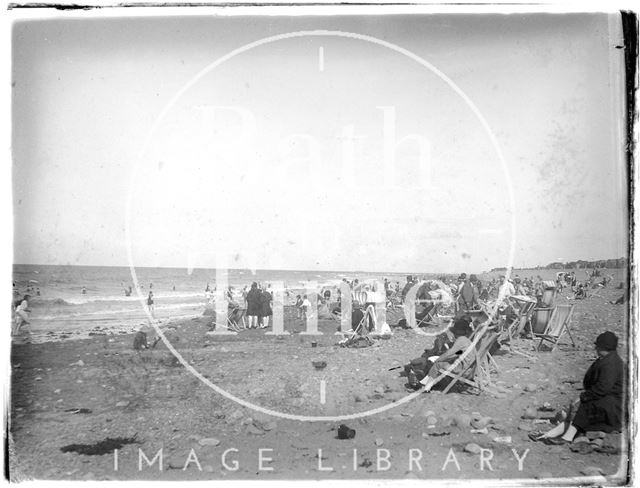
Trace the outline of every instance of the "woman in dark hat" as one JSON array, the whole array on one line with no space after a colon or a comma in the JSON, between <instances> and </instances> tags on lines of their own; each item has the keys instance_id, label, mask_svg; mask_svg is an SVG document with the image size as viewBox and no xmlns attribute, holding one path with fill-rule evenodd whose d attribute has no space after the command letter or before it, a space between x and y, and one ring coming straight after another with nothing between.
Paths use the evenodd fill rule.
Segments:
<instances>
[{"instance_id":1,"label":"woman in dark hat","mask_svg":"<svg viewBox=\"0 0 640 488\"><path fill-rule=\"evenodd\" d=\"M271 304L273 297L270 291L269 292L270 284L268 287L260 291L260 311L259 315L260 319L260 328L266 328L269 326L269 322L270 318L273 314Z\"/></svg>"},{"instance_id":2,"label":"woman in dark hat","mask_svg":"<svg viewBox=\"0 0 640 488\"><path fill-rule=\"evenodd\" d=\"M435 385L435 381L442 371L449 368L451 364L455 362L461 354L465 352L471 344L470 336L472 329L467 318L463 317L456 320L452 329L452 332L455 337L454 343L441 355L436 359L428 370L427 375L420 382L423 386L423 391L428 392ZM453 373L458 373L468 365L469 361L473 360L473 355L468 355L453 371Z\"/></svg>"},{"instance_id":3,"label":"woman in dark hat","mask_svg":"<svg viewBox=\"0 0 640 488\"><path fill-rule=\"evenodd\" d=\"M258 328L258 317L260 314L260 301L261 293L258 287L256 282L253 282L249 291L246 298L247 304L247 315L249 318L249 328Z\"/></svg>"},{"instance_id":4,"label":"woman in dark hat","mask_svg":"<svg viewBox=\"0 0 640 488\"><path fill-rule=\"evenodd\" d=\"M549 444L563 444L572 442L578 432L597 431L609 432L620 431L622 427L622 407L624 384L624 365L617 352L618 338L614 333L608 331L599 335L594 343L598 357L586 372L583 382L584 390L577 401L572 404L573 411L577 405L577 410L572 421L566 424L560 424L537 439L542 439Z\"/></svg>"},{"instance_id":5,"label":"woman in dark hat","mask_svg":"<svg viewBox=\"0 0 640 488\"><path fill-rule=\"evenodd\" d=\"M452 326L436 337L432 349L425 349L421 357L414 359L404 367L409 386L413 388L420 387L419 381L425 377L435 362L429 359L435 356L441 357L443 355L453 347L458 337L463 336L467 337L472 333L469 317L462 317L454 321Z\"/></svg>"}]
</instances>

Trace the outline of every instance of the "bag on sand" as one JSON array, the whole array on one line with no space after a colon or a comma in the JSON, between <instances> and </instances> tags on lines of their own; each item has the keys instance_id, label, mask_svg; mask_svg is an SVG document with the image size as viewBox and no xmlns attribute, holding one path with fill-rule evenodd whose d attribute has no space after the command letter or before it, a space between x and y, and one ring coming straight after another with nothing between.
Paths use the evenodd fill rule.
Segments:
<instances>
[{"instance_id":1,"label":"bag on sand","mask_svg":"<svg viewBox=\"0 0 640 488\"><path fill-rule=\"evenodd\" d=\"M146 332L138 331L134 337L133 348L137 351L149 348L148 343L147 336Z\"/></svg>"}]
</instances>

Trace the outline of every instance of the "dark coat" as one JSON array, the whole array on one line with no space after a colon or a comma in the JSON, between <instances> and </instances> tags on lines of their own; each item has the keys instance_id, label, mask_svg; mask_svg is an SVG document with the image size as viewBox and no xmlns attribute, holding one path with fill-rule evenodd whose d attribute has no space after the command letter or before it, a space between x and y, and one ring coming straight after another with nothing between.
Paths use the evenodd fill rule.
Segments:
<instances>
[{"instance_id":1,"label":"dark coat","mask_svg":"<svg viewBox=\"0 0 640 488\"><path fill-rule=\"evenodd\" d=\"M624 365L618 354L614 351L603 357L597 359L586 372L583 382L584 390L580 396L580 406L573 422L575 426L585 431L597 430L607 432L620 431L622 424L622 406L624 386Z\"/></svg>"},{"instance_id":2,"label":"dark coat","mask_svg":"<svg viewBox=\"0 0 640 488\"><path fill-rule=\"evenodd\" d=\"M252 288L248 293L246 298L247 302L247 310L246 314L249 316L256 316L260 315L260 300L261 292L256 288Z\"/></svg>"},{"instance_id":3,"label":"dark coat","mask_svg":"<svg viewBox=\"0 0 640 488\"><path fill-rule=\"evenodd\" d=\"M260 312L258 315L263 317L268 316L272 316L273 314L271 306L272 296L270 292L264 290L260 292L259 302L260 304Z\"/></svg>"}]
</instances>

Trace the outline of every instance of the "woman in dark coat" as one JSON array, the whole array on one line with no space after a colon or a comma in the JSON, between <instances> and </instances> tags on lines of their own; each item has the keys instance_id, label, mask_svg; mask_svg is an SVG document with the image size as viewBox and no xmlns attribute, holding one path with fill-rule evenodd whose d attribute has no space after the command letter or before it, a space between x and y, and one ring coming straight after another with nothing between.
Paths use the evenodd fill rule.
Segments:
<instances>
[{"instance_id":1,"label":"woman in dark coat","mask_svg":"<svg viewBox=\"0 0 640 488\"><path fill-rule=\"evenodd\" d=\"M562 444L572 442L578 432L597 431L609 432L621 431L623 420L622 409L624 385L624 365L616 350L618 341L617 336L611 332L604 332L597 337L595 344L598 357L586 372L583 382L584 390L580 395L580 399L576 404L578 408L572 421L565 430L564 424L559 425L542 436L550 444Z\"/></svg>"},{"instance_id":2,"label":"woman in dark coat","mask_svg":"<svg viewBox=\"0 0 640 488\"><path fill-rule=\"evenodd\" d=\"M246 298L247 304L247 315L249 318L249 328L258 328L258 317L260 314L260 299L261 293L257 286L257 282L253 282L249 291Z\"/></svg>"},{"instance_id":3,"label":"woman in dark coat","mask_svg":"<svg viewBox=\"0 0 640 488\"><path fill-rule=\"evenodd\" d=\"M269 319L273 314L271 304L273 298L271 294L267 289L262 289L264 290L260 290L260 296L259 300L260 306L260 311L259 315L261 324L260 323L260 328L267 328L269 325Z\"/></svg>"}]
</instances>

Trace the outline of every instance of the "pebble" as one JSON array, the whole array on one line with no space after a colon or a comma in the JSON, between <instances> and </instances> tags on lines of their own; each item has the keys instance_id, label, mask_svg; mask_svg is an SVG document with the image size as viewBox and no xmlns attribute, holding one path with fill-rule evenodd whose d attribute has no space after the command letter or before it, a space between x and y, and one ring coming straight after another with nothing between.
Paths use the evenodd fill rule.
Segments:
<instances>
[{"instance_id":1,"label":"pebble","mask_svg":"<svg viewBox=\"0 0 640 488\"><path fill-rule=\"evenodd\" d=\"M591 444L596 446L598 447L602 447L604 443L604 440L599 438L591 441Z\"/></svg>"},{"instance_id":2,"label":"pebble","mask_svg":"<svg viewBox=\"0 0 640 488\"><path fill-rule=\"evenodd\" d=\"M220 440L216 438L203 438L198 440L198 444L201 446L216 446L220 444Z\"/></svg>"},{"instance_id":3,"label":"pebble","mask_svg":"<svg viewBox=\"0 0 640 488\"><path fill-rule=\"evenodd\" d=\"M465 428L469 427L471 422L471 418L469 415L463 414L461 415L457 415L455 418L455 424L459 427Z\"/></svg>"},{"instance_id":4,"label":"pebble","mask_svg":"<svg viewBox=\"0 0 640 488\"><path fill-rule=\"evenodd\" d=\"M445 427L451 426L454 422L454 418L453 420L451 417L443 417L445 416L441 417L441 424L444 428Z\"/></svg>"},{"instance_id":5,"label":"pebble","mask_svg":"<svg viewBox=\"0 0 640 488\"><path fill-rule=\"evenodd\" d=\"M599 476L603 475L603 473L602 469L596 466L588 466L581 470L581 474L588 476Z\"/></svg>"},{"instance_id":6,"label":"pebble","mask_svg":"<svg viewBox=\"0 0 640 488\"><path fill-rule=\"evenodd\" d=\"M604 432L600 431L588 431L587 433L586 431L586 437L590 440L599 439L603 439L607 436Z\"/></svg>"},{"instance_id":7,"label":"pebble","mask_svg":"<svg viewBox=\"0 0 640 488\"><path fill-rule=\"evenodd\" d=\"M530 432L534 429L533 428L531 425L523 423L521 423L518 425L518 429L526 432Z\"/></svg>"},{"instance_id":8,"label":"pebble","mask_svg":"<svg viewBox=\"0 0 640 488\"><path fill-rule=\"evenodd\" d=\"M475 429L482 429L486 427L488 425L494 421L491 417L482 417L480 418L474 418L471 422L471 426Z\"/></svg>"},{"instance_id":9,"label":"pebble","mask_svg":"<svg viewBox=\"0 0 640 488\"><path fill-rule=\"evenodd\" d=\"M270 431L275 429L277 427L277 423L275 421L272 421L264 423L261 424L261 428L266 431Z\"/></svg>"},{"instance_id":10,"label":"pebble","mask_svg":"<svg viewBox=\"0 0 640 488\"><path fill-rule=\"evenodd\" d=\"M252 424L247 427L247 432L248 434L257 435L264 435L265 433L264 431L256 427Z\"/></svg>"},{"instance_id":11,"label":"pebble","mask_svg":"<svg viewBox=\"0 0 640 488\"><path fill-rule=\"evenodd\" d=\"M117 402L115 406L118 407L125 407L129 405L131 403L127 400L125 400Z\"/></svg>"},{"instance_id":12,"label":"pebble","mask_svg":"<svg viewBox=\"0 0 640 488\"><path fill-rule=\"evenodd\" d=\"M382 446L383 444L383 440L381 438L377 438L375 441L375 445L378 446Z\"/></svg>"},{"instance_id":13,"label":"pebble","mask_svg":"<svg viewBox=\"0 0 640 488\"><path fill-rule=\"evenodd\" d=\"M181 469L184 467L185 461L187 457L183 455L172 455L169 459L168 464L168 468L173 469Z\"/></svg>"},{"instance_id":14,"label":"pebble","mask_svg":"<svg viewBox=\"0 0 640 488\"><path fill-rule=\"evenodd\" d=\"M497 437L493 438L493 441L497 443L505 444L509 444L513 441L512 440L511 436L504 436L500 437Z\"/></svg>"},{"instance_id":15,"label":"pebble","mask_svg":"<svg viewBox=\"0 0 640 488\"><path fill-rule=\"evenodd\" d=\"M427 416L427 425L431 426L435 426L436 425L438 421L437 417L433 416L429 416L428 418Z\"/></svg>"},{"instance_id":16,"label":"pebble","mask_svg":"<svg viewBox=\"0 0 640 488\"><path fill-rule=\"evenodd\" d=\"M535 392L538 388L537 384L533 383L529 383L524 387L524 391L529 392Z\"/></svg>"},{"instance_id":17,"label":"pebble","mask_svg":"<svg viewBox=\"0 0 640 488\"><path fill-rule=\"evenodd\" d=\"M544 471L546 472L541 472L536 475L535 478L538 479L544 480L545 479L549 479L553 478L553 474L550 472L548 472Z\"/></svg>"},{"instance_id":18,"label":"pebble","mask_svg":"<svg viewBox=\"0 0 640 488\"><path fill-rule=\"evenodd\" d=\"M530 407L526 409L522 416L522 418L529 419L533 419L537 418L537 411L533 408Z\"/></svg>"},{"instance_id":19,"label":"pebble","mask_svg":"<svg viewBox=\"0 0 640 488\"><path fill-rule=\"evenodd\" d=\"M469 443L464 447L464 451L467 452L471 453L476 454L480 453L482 449L478 444L473 443Z\"/></svg>"},{"instance_id":20,"label":"pebble","mask_svg":"<svg viewBox=\"0 0 640 488\"><path fill-rule=\"evenodd\" d=\"M55 391L54 389L54 394L58 394L62 391L60 389L56 389Z\"/></svg>"},{"instance_id":21,"label":"pebble","mask_svg":"<svg viewBox=\"0 0 640 488\"><path fill-rule=\"evenodd\" d=\"M588 438L585 436L578 436L580 437L576 437L573 441L574 444L582 443L586 443L590 442Z\"/></svg>"}]
</instances>

